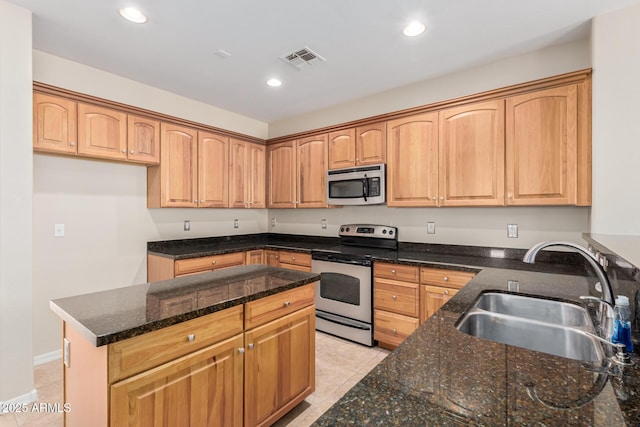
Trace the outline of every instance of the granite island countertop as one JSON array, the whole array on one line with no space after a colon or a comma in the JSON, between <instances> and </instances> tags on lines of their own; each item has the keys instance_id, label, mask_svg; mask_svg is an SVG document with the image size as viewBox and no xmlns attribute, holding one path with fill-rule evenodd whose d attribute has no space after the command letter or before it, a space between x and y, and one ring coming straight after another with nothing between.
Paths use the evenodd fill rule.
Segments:
<instances>
[{"instance_id":1,"label":"granite island countertop","mask_svg":"<svg viewBox=\"0 0 640 427\"><path fill-rule=\"evenodd\" d=\"M105 291L52 300L49 307L66 322L70 324L91 343L97 347L136 336L281 292L311 283L319 280L319 274L291 270L261 265L250 265L155 282L123 287ZM188 298L194 303L179 311L172 310L169 314L160 309L159 301L183 297Z\"/></svg>"},{"instance_id":2,"label":"granite island countertop","mask_svg":"<svg viewBox=\"0 0 640 427\"><path fill-rule=\"evenodd\" d=\"M595 294L593 279L576 276L503 269L485 268L464 288L316 421L314 426L421 426L476 425L497 426L518 425L607 426L640 425L640 358L636 353L631 355L636 365L624 368L618 377L594 373L603 370L601 366L545 354L474 337L458 331L454 324L482 291L491 290L504 292L509 290L509 281L515 282L520 293L579 302L579 295ZM532 392L538 401L528 395Z\"/></svg>"}]
</instances>

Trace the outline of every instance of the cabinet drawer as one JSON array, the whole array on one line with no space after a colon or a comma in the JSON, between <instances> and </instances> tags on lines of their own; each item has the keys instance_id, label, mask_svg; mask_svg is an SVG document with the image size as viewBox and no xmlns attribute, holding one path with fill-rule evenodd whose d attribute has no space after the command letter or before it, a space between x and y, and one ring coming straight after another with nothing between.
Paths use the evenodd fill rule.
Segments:
<instances>
[{"instance_id":1,"label":"cabinet drawer","mask_svg":"<svg viewBox=\"0 0 640 427\"><path fill-rule=\"evenodd\" d=\"M311 268L310 266L306 266L294 264L285 263L281 263L280 262L279 267L294 270L307 272L311 272Z\"/></svg>"},{"instance_id":2,"label":"cabinet drawer","mask_svg":"<svg viewBox=\"0 0 640 427\"><path fill-rule=\"evenodd\" d=\"M421 268L420 275L420 282L423 284L442 286L459 289L465 286L475 275L474 273L450 270L427 268Z\"/></svg>"},{"instance_id":3,"label":"cabinet drawer","mask_svg":"<svg viewBox=\"0 0 640 427\"><path fill-rule=\"evenodd\" d=\"M379 341L397 346L412 333L418 328L419 324L418 318L406 316L380 310L374 310L374 339Z\"/></svg>"},{"instance_id":4,"label":"cabinet drawer","mask_svg":"<svg viewBox=\"0 0 640 427\"><path fill-rule=\"evenodd\" d=\"M379 277L418 283L419 279L419 267L415 266L381 263L374 263L374 276Z\"/></svg>"},{"instance_id":5,"label":"cabinet drawer","mask_svg":"<svg viewBox=\"0 0 640 427\"><path fill-rule=\"evenodd\" d=\"M250 329L313 304L315 296L315 283L306 285L254 301L249 302L245 304L246 313L245 318L245 330Z\"/></svg>"},{"instance_id":6,"label":"cabinet drawer","mask_svg":"<svg viewBox=\"0 0 640 427\"><path fill-rule=\"evenodd\" d=\"M244 252L237 252L227 254L203 257L179 260L175 261L174 271L176 276L192 273L211 271L211 270L226 267L244 265L245 260L245 256Z\"/></svg>"},{"instance_id":7,"label":"cabinet drawer","mask_svg":"<svg viewBox=\"0 0 640 427\"><path fill-rule=\"evenodd\" d=\"M109 345L109 379L111 383L160 365L174 359L213 344L243 331L243 306L237 306L161 329ZM189 341L192 334L194 339Z\"/></svg>"},{"instance_id":8,"label":"cabinet drawer","mask_svg":"<svg viewBox=\"0 0 640 427\"><path fill-rule=\"evenodd\" d=\"M288 252L284 251L279 251L279 260L281 264L291 264L299 266L311 267L311 255L307 253ZM282 266L286 269L287 267Z\"/></svg>"},{"instance_id":9,"label":"cabinet drawer","mask_svg":"<svg viewBox=\"0 0 640 427\"><path fill-rule=\"evenodd\" d=\"M410 316L419 316L419 285L410 283L386 280L376 278L374 282L374 307L380 309Z\"/></svg>"}]
</instances>

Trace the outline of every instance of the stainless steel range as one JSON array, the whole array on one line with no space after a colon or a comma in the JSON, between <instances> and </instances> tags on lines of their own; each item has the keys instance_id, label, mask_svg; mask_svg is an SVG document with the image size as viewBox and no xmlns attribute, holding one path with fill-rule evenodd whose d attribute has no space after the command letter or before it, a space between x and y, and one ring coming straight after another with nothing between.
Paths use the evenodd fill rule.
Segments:
<instances>
[{"instance_id":1,"label":"stainless steel range","mask_svg":"<svg viewBox=\"0 0 640 427\"><path fill-rule=\"evenodd\" d=\"M321 273L320 285L316 287L316 329L353 341L370 346L373 346L372 283L372 265L371 254L377 251L397 250L397 227L362 224L349 224L339 227L340 246L337 251L312 253L312 272Z\"/></svg>"}]
</instances>

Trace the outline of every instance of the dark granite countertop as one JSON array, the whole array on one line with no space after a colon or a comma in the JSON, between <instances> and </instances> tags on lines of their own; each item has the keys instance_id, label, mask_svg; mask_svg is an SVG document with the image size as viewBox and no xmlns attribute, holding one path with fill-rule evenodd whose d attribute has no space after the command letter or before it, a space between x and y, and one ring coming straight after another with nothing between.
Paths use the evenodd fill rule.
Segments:
<instances>
[{"instance_id":1,"label":"dark granite countertop","mask_svg":"<svg viewBox=\"0 0 640 427\"><path fill-rule=\"evenodd\" d=\"M315 422L314 426L424 426L475 425L498 426L516 425L539 426L607 426L640 425L640 357L633 355L635 366L624 368L620 376L606 376L594 373L600 366L549 355L474 337L458 331L454 324L482 291L490 290L508 291L508 281L516 281L520 293L580 302L579 295L597 295L593 279L569 275L531 272L518 270L485 268L464 288ZM527 386L532 386L541 402L534 401L528 394ZM599 379L603 380L602 384L593 383Z\"/></svg>"},{"instance_id":2,"label":"dark granite countertop","mask_svg":"<svg viewBox=\"0 0 640 427\"><path fill-rule=\"evenodd\" d=\"M149 332L211 313L242 304L319 280L319 274L310 273L260 265L250 265L162 281L130 286L99 292L53 300L50 304L51 309L65 321L69 323L90 342L96 346L101 346ZM165 299L174 299L185 296L194 302L191 307L182 312L162 313L159 302Z\"/></svg>"}]
</instances>

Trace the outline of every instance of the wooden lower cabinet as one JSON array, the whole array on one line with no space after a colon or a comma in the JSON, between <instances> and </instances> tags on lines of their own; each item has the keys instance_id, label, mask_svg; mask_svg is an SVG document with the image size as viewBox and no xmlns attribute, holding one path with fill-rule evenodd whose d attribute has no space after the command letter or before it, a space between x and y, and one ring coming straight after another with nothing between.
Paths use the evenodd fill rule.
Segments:
<instances>
[{"instance_id":1,"label":"wooden lower cabinet","mask_svg":"<svg viewBox=\"0 0 640 427\"><path fill-rule=\"evenodd\" d=\"M255 250L247 251L246 250L245 257L245 264L247 265L258 264L264 264L264 250L260 249Z\"/></svg>"},{"instance_id":2,"label":"wooden lower cabinet","mask_svg":"<svg viewBox=\"0 0 640 427\"><path fill-rule=\"evenodd\" d=\"M243 357L239 349L243 347L243 334L239 335L183 357L151 370L111 385L111 426L118 426L242 426L243 390Z\"/></svg>"},{"instance_id":3,"label":"wooden lower cabinet","mask_svg":"<svg viewBox=\"0 0 640 427\"><path fill-rule=\"evenodd\" d=\"M420 270L420 324L424 322L436 312L476 275L472 272L422 267Z\"/></svg>"},{"instance_id":4,"label":"wooden lower cabinet","mask_svg":"<svg viewBox=\"0 0 640 427\"><path fill-rule=\"evenodd\" d=\"M265 250L265 263L270 266L279 267L302 271L311 272L311 254L286 251L272 250Z\"/></svg>"},{"instance_id":5,"label":"wooden lower cabinet","mask_svg":"<svg viewBox=\"0 0 640 427\"><path fill-rule=\"evenodd\" d=\"M298 404L315 390L315 307L311 306L245 332L245 344L247 349L245 355L245 404L244 408L245 426L268 426Z\"/></svg>"}]
</instances>

